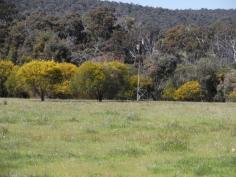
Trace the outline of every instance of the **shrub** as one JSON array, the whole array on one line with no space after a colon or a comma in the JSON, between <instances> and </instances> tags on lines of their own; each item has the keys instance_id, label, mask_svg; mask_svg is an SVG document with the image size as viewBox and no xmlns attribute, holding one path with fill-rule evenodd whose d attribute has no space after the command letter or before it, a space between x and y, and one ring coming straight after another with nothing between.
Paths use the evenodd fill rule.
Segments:
<instances>
[{"instance_id":1,"label":"shrub","mask_svg":"<svg viewBox=\"0 0 236 177\"><path fill-rule=\"evenodd\" d=\"M54 98L58 98L65 99L72 98L73 93L72 92L70 85L70 81L65 81L59 84L54 85L52 91L53 92L51 96Z\"/></svg>"},{"instance_id":2,"label":"shrub","mask_svg":"<svg viewBox=\"0 0 236 177\"><path fill-rule=\"evenodd\" d=\"M0 96L3 97L7 96L8 95L7 90L5 86L5 82L6 82L8 78L11 74L15 66L14 65L11 61L5 60L0 60Z\"/></svg>"},{"instance_id":3,"label":"shrub","mask_svg":"<svg viewBox=\"0 0 236 177\"><path fill-rule=\"evenodd\" d=\"M107 99L112 99L116 98L118 99L122 99L124 90L128 84L128 66L125 64L115 61L111 62L107 62L103 63L103 67L105 72L106 78L106 84L105 89L106 91L104 95Z\"/></svg>"},{"instance_id":4,"label":"shrub","mask_svg":"<svg viewBox=\"0 0 236 177\"><path fill-rule=\"evenodd\" d=\"M98 63L90 62L86 62L79 67L78 72L71 82L71 87L74 93L84 98L95 98L99 101L103 101L101 100L105 98L108 99L115 99L113 98L123 99L124 97L124 93L128 86L129 85L128 80L129 69L128 66L122 63L115 61L111 62Z\"/></svg>"},{"instance_id":5,"label":"shrub","mask_svg":"<svg viewBox=\"0 0 236 177\"><path fill-rule=\"evenodd\" d=\"M59 72L61 75L61 79L59 84L57 79L57 84L54 84L52 87L51 91L50 96L54 98L60 98L64 99L68 98L72 98L73 93L72 92L70 85L70 83L71 79L75 76L78 71L78 67L72 64L66 63L58 63L58 68Z\"/></svg>"},{"instance_id":6,"label":"shrub","mask_svg":"<svg viewBox=\"0 0 236 177\"><path fill-rule=\"evenodd\" d=\"M236 102L236 90L232 92L227 96L227 100L232 102Z\"/></svg>"},{"instance_id":7,"label":"shrub","mask_svg":"<svg viewBox=\"0 0 236 177\"><path fill-rule=\"evenodd\" d=\"M175 92L175 100L182 101L196 101L200 100L201 92L201 87L198 81L192 81L188 82L183 85L178 89Z\"/></svg>"},{"instance_id":8,"label":"shrub","mask_svg":"<svg viewBox=\"0 0 236 177\"><path fill-rule=\"evenodd\" d=\"M79 67L77 75L72 79L71 83L71 87L74 93L79 95L85 98L95 98L101 102L104 96L106 80L106 75L103 68L102 64L98 63L86 62Z\"/></svg>"},{"instance_id":9,"label":"shrub","mask_svg":"<svg viewBox=\"0 0 236 177\"><path fill-rule=\"evenodd\" d=\"M127 99L136 99L137 93L138 76L136 75L134 75L130 77L129 76L128 83L129 81L128 86L123 94ZM152 89L152 81L148 78L142 77L141 75L140 80L140 88L143 94L145 94L141 97L143 98L147 92L148 95ZM149 96L147 95L146 95L147 97Z\"/></svg>"},{"instance_id":10,"label":"shrub","mask_svg":"<svg viewBox=\"0 0 236 177\"><path fill-rule=\"evenodd\" d=\"M174 100L175 94L176 89L172 81L169 81L163 91L162 98L164 100L170 101Z\"/></svg>"},{"instance_id":11,"label":"shrub","mask_svg":"<svg viewBox=\"0 0 236 177\"><path fill-rule=\"evenodd\" d=\"M236 70L234 69L231 70L226 73L225 72L224 79L224 92L226 95L231 93L232 91L236 90Z\"/></svg>"},{"instance_id":12,"label":"shrub","mask_svg":"<svg viewBox=\"0 0 236 177\"><path fill-rule=\"evenodd\" d=\"M8 94L8 96L13 97L28 98L29 96L29 94L28 94L26 89L22 84L20 79L22 78L18 77L17 73L19 69L19 67L14 67L13 71L12 72L5 83L5 87L6 87Z\"/></svg>"}]
</instances>

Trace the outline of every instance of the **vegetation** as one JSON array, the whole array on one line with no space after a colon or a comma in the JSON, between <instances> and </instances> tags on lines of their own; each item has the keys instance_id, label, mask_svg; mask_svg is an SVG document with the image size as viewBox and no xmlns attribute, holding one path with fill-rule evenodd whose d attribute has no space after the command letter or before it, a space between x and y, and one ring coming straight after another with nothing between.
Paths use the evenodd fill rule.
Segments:
<instances>
[{"instance_id":1,"label":"vegetation","mask_svg":"<svg viewBox=\"0 0 236 177\"><path fill-rule=\"evenodd\" d=\"M7 96L7 92L6 90L5 83L10 75L11 75L11 73L14 69L14 64L10 61L1 61L0 59L0 96L2 97Z\"/></svg>"},{"instance_id":2,"label":"vegetation","mask_svg":"<svg viewBox=\"0 0 236 177\"><path fill-rule=\"evenodd\" d=\"M138 103L128 102L124 103L108 102L99 103L87 101L82 102L70 101L48 101L43 104L35 100L0 99L0 176L49 176L53 177L76 176L92 177L91 176L114 177L118 176L141 177L145 176L160 177L186 176L191 177L207 176L216 177L234 177L236 170L236 155L233 149L236 148L236 114L235 103L194 103L160 102L142 102Z\"/></svg>"},{"instance_id":3,"label":"vegetation","mask_svg":"<svg viewBox=\"0 0 236 177\"><path fill-rule=\"evenodd\" d=\"M45 96L52 98L95 98L99 100L106 99L134 99L138 96L142 99L165 100L174 100L173 94L174 90L191 81L199 82L202 101L229 101L228 96L235 90L236 36L235 10L191 10L175 11L159 8L144 7L130 4L91 0L72 0L68 1L54 0L49 2L45 0L38 1L34 0L29 2L24 0L0 0L0 61L6 59L15 64L13 74L2 77L0 82L1 86L0 97L10 96L25 97L40 96L43 101ZM26 73L19 75L23 68L33 61L54 62L55 68L44 75L44 85L26 82ZM85 82L87 73L95 77ZM84 66L88 67L89 62L92 68L81 71ZM63 76L66 70L72 74L67 77ZM61 68L60 63L65 63L69 66ZM32 74L29 66L28 77ZM0 67L4 67L4 63L0 63ZM140 83L136 78L142 78ZM71 68L68 63L74 64ZM98 70L90 72L91 69ZM80 74L76 74L78 69Z\"/></svg>"},{"instance_id":4,"label":"vegetation","mask_svg":"<svg viewBox=\"0 0 236 177\"><path fill-rule=\"evenodd\" d=\"M197 79L197 76L190 76L187 80L178 78L179 72L181 73L187 69L185 67L175 70L175 64L168 63L169 60L159 60L153 73L145 77L136 75L137 72L134 67L117 61L109 62L85 62L79 67L69 63L59 63L47 60L34 60L21 66L14 65L12 62L6 60L0 62L1 86L1 92L2 96L17 97L22 97L24 98L40 96L41 100L44 101L46 96L49 98L60 98L64 99L75 98L96 99L101 102L104 99L110 99L133 100L137 98L137 92L141 99L155 98L157 92L161 94L160 99L162 100L197 101L203 100L208 101L212 99L217 100L217 96L221 94L222 100L235 101L233 97L236 88L235 81L235 69L224 71L224 76L218 78L215 74L211 75L211 70L207 67L209 76L206 74L199 78L200 81L188 81L188 79ZM173 76L173 71L176 72L175 79L169 79L168 73ZM157 81L153 81L152 77L157 78ZM197 73L198 64L195 72ZM140 89L137 91L138 84ZM204 68L199 68L200 69L205 71ZM159 85L154 85L155 83L159 83Z\"/></svg>"},{"instance_id":5,"label":"vegetation","mask_svg":"<svg viewBox=\"0 0 236 177\"><path fill-rule=\"evenodd\" d=\"M236 102L236 10L170 10L159 8L143 7L138 5L95 0L0 0L0 97L5 97L0 99L0 176L59 177L64 176L103 177L131 177L156 176L175 177L180 176L197 177L201 176L232 177L236 175L236 112L234 103L194 103L198 101L213 102ZM145 100L165 100L174 102L144 102ZM26 100L10 99L9 97L34 98ZM122 103L110 100L131 100ZM137 99L144 101L134 103L130 101ZM100 103L86 100L97 99ZM84 99L83 103L75 99ZM187 101L190 103L176 102L178 101ZM45 102L41 104L37 98Z\"/></svg>"},{"instance_id":6,"label":"vegetation","mask_svg":"<svg viewBox=\"0 0 236 177\"><path fill-rule=\"evenodd\" d=\"M183 85L175 91L175 95L174 96L175 100L184 101L199 101L200 99L201 93L201 89L200 84L196 81L192 81L188 82Z\"/></svg>"}]
</instances>

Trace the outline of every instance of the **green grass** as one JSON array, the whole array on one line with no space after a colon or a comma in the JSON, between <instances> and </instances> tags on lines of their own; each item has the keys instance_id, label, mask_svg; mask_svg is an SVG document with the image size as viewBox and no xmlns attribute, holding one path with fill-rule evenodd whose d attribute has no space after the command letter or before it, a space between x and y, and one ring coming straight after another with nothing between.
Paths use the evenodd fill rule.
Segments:
<instances>
[{"instance_id":1,"label":"green grass","mask_svg":"<svg viewBox=\"0 0 236 177\"><path fill-rule=\"evenodd\" d=\"M190 103L168 102L109 102L99 103L91 101L84 102L74 101L55 102L49 101L43 103L37 100L7 99L7 105L3 103L4 99L0 99L0 176L5 177L9 176L16 177L136 177L196 177L200 176L211 177L236 177L236 153L232 153L232 148L236 148L236 104L230 103Z\"/></svg>"}]
</instances>

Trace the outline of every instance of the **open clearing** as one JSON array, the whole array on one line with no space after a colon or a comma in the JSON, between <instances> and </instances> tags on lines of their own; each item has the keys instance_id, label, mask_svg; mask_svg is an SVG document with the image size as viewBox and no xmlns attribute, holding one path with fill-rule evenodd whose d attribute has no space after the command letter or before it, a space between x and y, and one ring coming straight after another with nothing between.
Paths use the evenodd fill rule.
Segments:
<instances>
[{"instance_id":1,"label":"open clearing","mask_svg":"<svg viewBox=\"0 0 236 177\"><path fill-rule=\"evenodd\" d=\"M190 103L168 102L107 102L99 103L91 101L84 102L74 101L63 101L59 102L49 101L43 103L36 100L7 99L7 105L0 98L0 176L29 177L127 177L195 177L199 176L214 177L236 177L236 153L232 151L236 146L236 104L230 103Z\"/></svg>"}]
</instances>

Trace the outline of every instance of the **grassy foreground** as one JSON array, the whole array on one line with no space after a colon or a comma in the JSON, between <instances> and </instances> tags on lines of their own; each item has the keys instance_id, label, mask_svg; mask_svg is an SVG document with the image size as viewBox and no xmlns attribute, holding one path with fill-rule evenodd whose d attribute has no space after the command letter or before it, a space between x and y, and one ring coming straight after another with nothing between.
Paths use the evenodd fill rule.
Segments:
<instances>
[{"instance_id":1,"label":"grassy foreground","mask_svg":"<svg viewBox=\"0 0 236 177\"><path fill-rule=\"evenodd\" d=\"M155 102L128 103L110 102L99 103L95 102L77 102L73 101L57 102L50 101L42 103L36 100L27 100L11 99L7 100L7 105L2 104L4 99L0 99L0 176L29 177L127 177L195 177L199 176L216 177L236 177L236 154L232 148L236 148L236 104L202 103Z\"/></svg>"}]
</instances>

